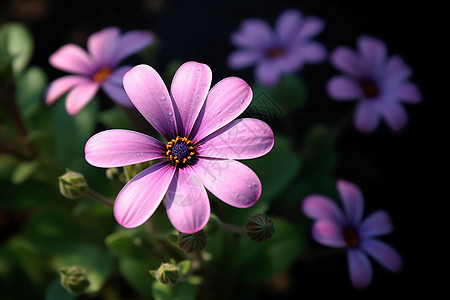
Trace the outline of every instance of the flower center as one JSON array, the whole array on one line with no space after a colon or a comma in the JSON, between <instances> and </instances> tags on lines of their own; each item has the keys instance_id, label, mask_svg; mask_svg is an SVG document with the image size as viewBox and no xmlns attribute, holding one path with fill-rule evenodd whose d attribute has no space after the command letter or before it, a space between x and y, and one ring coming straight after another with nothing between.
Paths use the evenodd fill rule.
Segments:
<instances>
[{"instance_id":1,"label":"flower center","mask_svg":"<svg viewBox=\"0 0 450 300\"><path fill-rule=\"evenodd\" d=\"M285 54L285 50L284 48L279 46L280 47L277 47L270 49L266 52L266 56L269 58L275 58L283 56Z\"/></svg>"},{"instance_id":2,"label":"flower center","mask_svg":"<svg viewBox=\"0 0 450 300\"><path fill-rule=\"evenodd\" d=\"M110 75L112 72L111 68L107 67L101 67L92 77L92 79L96 82L101 83L105 81Z\"/></svg>"},{"instance_id":3,"label":"flower center","mask_svg":"<svg viewBox=\"0 0 450 300\"><path fill-rule=\"evenodd\" d=\"M189 164L192 163L194 158L195 158L196 152L192 142L186 137L180 137L178 136L174 139L173 139L166 144L167 149L166 154L171 162L178 167L183 168Z\"/></svg>"},{"instance_id":4,"label":"flower center","mask_svg":"<svg viewBox=\"0 0 450 300\"><path fill-rule=\"evenodd\" d=\"M374 98L378 96L380 92L379 88L377 84L374 80L370 79L364 79L360 81L360 83L363 93L365 96L365 97L370 99Z\"/></svg>"},{"instance_id":5,"label":"flower center","mask_svg":"<svg viewBox=\"0 0 450 300\"><path fill-rule=\"evenodd\" d=\"M354 248L358 247L360 242L360 238L358 232L352 227L345 227L343 230L343 237L346 243L348 248Z\"/></svg>"}]
</instances>

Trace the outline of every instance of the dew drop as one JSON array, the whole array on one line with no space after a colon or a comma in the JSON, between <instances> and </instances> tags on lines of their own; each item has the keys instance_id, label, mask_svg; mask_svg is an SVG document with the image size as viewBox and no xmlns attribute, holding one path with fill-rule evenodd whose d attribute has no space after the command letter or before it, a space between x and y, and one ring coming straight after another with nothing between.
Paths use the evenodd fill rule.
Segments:
<instances>
[{"instance_id":1,"label":"dew drop","mask_svg":"<svg viewBox=\"0 0 450 300\"><path fill-rule=\"evenodd\" d=\"M162 96L161 99L162 101L166 100L166 96Z\"/></svg>"},{"instance_id":2,"label":"dew drop","mask_svg":"<svg viewBox=\"0 0 450 300\"><path fill-rule=\"evenodd\" d=\"M173 113L171 112L168 113L169 116L173 116Z\"/></svg>"}]
</instances>

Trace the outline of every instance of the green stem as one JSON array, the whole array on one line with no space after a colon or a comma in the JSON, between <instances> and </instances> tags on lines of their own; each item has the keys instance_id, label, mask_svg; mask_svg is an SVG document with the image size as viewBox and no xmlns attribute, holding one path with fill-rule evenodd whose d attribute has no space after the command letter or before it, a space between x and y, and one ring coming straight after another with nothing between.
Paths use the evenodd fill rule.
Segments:
<instances>
[{"instance_id":1,"label":"green stem","mask_svg":"<svg viewBox=\"0 0 450 300\"><path fill-rule=\"evenodd\" d=\"M92 190L88 188L86 191L86 195L90 197L95 200L99 201L101 203L105 204L109 206L113 206L113 201L112 201Z\"/></svg>"},{"instance_id":2,"label":"green stem","mask_svg":"<svg viewBox=\"0 0 450 300\"><path fill-rule=\"evenodd\" d=\"M224 222L221 221L220 223L221 227L231 232L232 232L245 235L246 233L246 229L244 227L240 226L238 226Z\"/></svg>"}]
</instances>

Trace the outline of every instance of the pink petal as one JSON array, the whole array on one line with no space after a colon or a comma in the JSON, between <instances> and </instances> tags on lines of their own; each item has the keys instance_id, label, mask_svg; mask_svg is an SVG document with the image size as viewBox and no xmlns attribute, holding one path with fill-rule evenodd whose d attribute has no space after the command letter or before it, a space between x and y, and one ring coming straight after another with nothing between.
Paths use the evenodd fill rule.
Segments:
<instances>
[{"instance_id":1,"label":"pink petal","mask_svg":"<svg viewBox=\"0 0 450 300\"><path fill-rule=\"evenodd\" d=\"M358 82L352 78L347 76L335 76L328 82L327 87L327 91L330 96L336 100L341 101L356 100L354 99L362 96L361 88Z\"/></svg>"},{"instance_id":2,"label":"pink petal","mask_svg":"<svg viewBox=\"0 0 450 300\"><path fill-rule=\"evenodd\" d=\"M361 75L362 71L360 62L358 57L353 51L346 47L341 47L336 48L331 55L331 61L334 67L342 71L358 78L362 76Z\"/></svg>"},{"instance_id":3,"label":"pink petal","mask_svg":"<svg viewBox=\"0 0 450 300\"><path fill-rule=\"evenodd\" d=\"M383 103L382 110L383 115L385 120L388 125L392 130L393 131L398 133L399 132L404 129L404 128L408 122L408 117L404 108L399 104L392 102L385 102L387 103Z\"/></svg>"},{"instance_id":4,"label":"pink petal","mask_svg":"<svg viewBox=\"0 0 450 300\"><path fill-rule=\"evenodd\" d=\"M259 49L267 47L271 45L274 39L272 30L268 23L262 20L256 19L248 19L243 21L239 31L232 34L231 39L232 42L235 46L253 49Z\"/></svg>"},{"instance_id":5,"label":"pink petal","mask_svg":"<svg viewBox=\"0 0 450 300\"><path fill-rule=\"evenodd\" d=\"M148 46L154 41L155 37L151 32L143 31L131 31L124 34L117 40L112 56L111 63L114 65L116 65L121 61L127 57L142 50Z\"/></svg>"},{"instance_id":6,"label":"pink petal","mask_svg":"<svg viewBox=\"0 0 450 300\"><path fill-rule=\"evenodd\" d=\"M155 159L165 157L165 146L159 141L154 138L138 132L128 130L116 129L104 131L96 134L89 139L85 146L85 157L88 163L95 166L109 168L130 165Z\"/></svg>"},{"instance_id":7,"label":"pink petal","mask_svg":"<svg viewBox=\"0 0 450 300\"><path fill-rule=\"evenodd\" d=\"M210 205L207 193L203 185L198 177L190 167L185 167L187 168L177 170L166 194L166 207L168 216L173 226L179 231L185 233L194 233L202 229L208 221L210 216Z\"/></svg>"},{"instance_id":8,"label":"pink petal","mask_svg":"<svg viewBox=\"0 0 450 300\"><path fill-rule=\"evenodd\" d=\"M368 258L361 250L357 249L349 249L347 254L348 260L349 271L351 280L354 287L359 288L364 288L368 286L372 279L373 271L370 262Z\"/></svg>"},{"instance_id":9,"label":"pink petal","mask_svg":"<svg viewBox=\"0 0 450 300\"><path fill-rule=\"evenodd\" d=\"M364 207L364 201L363 196L359 188L354 184L340 179L337 183L337 188L343 204L346 214L347 219L351 225L355 227L359 227L362 218Z\"/></svg>"},{"instance_id":10,"label":"pink petal","mask_svg":"<svg viewBox=\"0 0 450 300\"><path fill-rule=\"evenodd\" d=\"M290 9L283 12L278 18L275 25L277 36L279 41L283 44L287 44L291 43L296 37L302 24L302 15L298 10Z\"/></svg>"},{"instance_id":11,"label":"pink petal","mask_svg":"<svg viewBox=\"0 0 450 300\"><path fill-rule=\"evenodd\" d=\"M315 17L307 17L304 21L298 33L298 34L297 38L306 39L311 38L316 35L322 31L325 25L323 21Z\"/></svg>"},{"instance_id":12,"label":"pink petal","mask_svg":"<svg viewBox=\"0 0 450 300\"><path fill-rule=\"evenodd\" d=\"M268 86L272 86L276 84L280 79L282 73L281 71L284 64L277 64L276 61L270 60L267 60L260 62L256 67L255 71L255 75L258 82L262 85Z\"/></svg>"},{"instance_id":13,"label":"pink petal","mask_svg":"<svg viewBox=\"0 0 450 300\"><path fill-rule=\"evenodd\" d=\"M138 110L156 130L162 134L168 141L177 136L175 118L171 98L163 81L157 72L151 67L147 65L138 65L125 74L123 78L123 85L128 96Z\"/></svg>"},{"instance_id":14,"label":"pink petal","mask_svg":"<svg viewBox=\"0 0 450 300\"><path fill-rule=\"evenodd\" d=\"M421 93L419 89L416 84L410 83L406 83L402 85L396 90L395 96L399 98L403 102L417 104L415 103L420 103L422 99Z\"/></svg>"},{"instance_id":15,"label":"pink petal","mask_svg":"<svg viewBox=\"0 0 450 300\"><path fill-rule=\"evenodd\" d=\"M178 69L173 78L171 89L171 93L174 103L174 110L177 117L178 135L183 137L189 137L193 126L198 115L205 101L211 84L212 76L211 70L207 65L194 62L186 62Z\"/></svg>"},{"instance_id":16,"label":"pink petal","mask_svg":"<svg viewBox=\"0 0 450 300\"><path fill-rule=\"evenodd\" d=\"M371 73L379 71L384 65L386 59L387 51L385 44L379 40L371 37L364 36L358 39L358 47L364 59L364 62L367 68L366 70Z\"/></svg>"},{"instance_id":17,"label":"pink petal","mask_svg":"<svg viewBox=\"0 0 450 300\"><path fill-rule=\"evenodd\" d=\"M103 83L102 86L106 94L113 100L117 103L123 106L129 107L133 107L133 104L126 93L123 87L123 77L125 73L129 71L133 67L129 66L122 66L116 69Z\"/></svg>"},{"instance_id":18,"label":"pink petal","mask_svg":"<svg viewBox=\"0 0 450 300\"><path fill-rule=\"evenodd\" d=\"M57 99L73 87L81 83L88 81L90 81L84 77L73 75L68 75L70 76L65 76L57 79L50 83L50 84L46 93L46 104L49 105L56 101Z\"/></svg>"},{"instance_id":19,"label":"pink petal","mask_svg":"<svg viewBox=\"0 0 450 300\"><path fill-rule=\"evenodd\" d=\"M366 101L360 101L356 109L355 124L356 128L361 132L366 133L373 132L379 124L380 116L377 107L373 101L368 100Z\"/></svg>"},{"instance_id":20,"label":"pink petal","mask_svg":"<svg viewBox=\"0 0 450 300\"><path fill-rule=\"evenodd\" d=\"M93 34L88 38L87 45L88 50L96 64L97 67L107 66L111 67L114 65L110 65L111 56L114 50L115 42L118 37L119 37L120 31L117 27L108 27Z\"/></svg>"},{"instance_id":21,"label":"pink petal","mask_svg":"<svg viewBox=\"0 0 450 300\"><path fill-rule=\"evenodd\" d=\"M313 219L322 220L326 220L331 221L336 224L344 224L345 219L341 211L335 202L324 196L320 195L309 195L302 203L302 210L304 214Z\"/></svg>"},{"instance_id":22,"label":"pink petal","mask_svg":"<svg viewBox=\"0 0 450 300\"><path fill-rule=\"evenodd\" d=\"M253 94L249 85L241 79L236 77L228 77L217 83L210 91L202 108L192 131L191 136L195 137L193 142L197 142L218 129L229 123L242 113L247 108L251 101Z\"/></svg>"},{"instance_id":23,"label":"pink petal","mask_svg":"<svg viewBox=\"0 0 450 300\"><path fill-rule=\"evenodd\" d=\"M238 119L233 121L224 127L210 135L203 140L197 149L199 156L206 157L232 159L249 159L259 157L267 153L272 149L274 142L274 136L272 131L268 125L262 121L256 119L247 118L243 119Z\"/></svg>"},{"instance_id":24,"label":"pink petal","mask_svg":"<svg viewBox=\"0 0 450 300\"><path fill-rule=\"evenodd\" d=\"M83 49L76 45L69 44L61 47L54 53L49 57L49 62L52 66L61 70L73 73L91 76L93 74L95 67L96 67L89 56Z\"/></svg>"},{"instance_id":25,"label":"pink petal","mask_svg":"<svg viewBox=\"0 0 450 300\"><path fill-rule=\"evenodd\" d=\"M91 81L86 81L77 85L71 90L67 96L65 104L67 112L71 115L75 115L94 97L100 87L99 83Z\"/></svg>"},{"instance_id":26,"label":"pink petal","mask_svg":"<svg viewBox=\"0 0 450 300\"><path fill-rule=\"evenodd\" d=\"M252 206L259 198L261 194L261 182L255 173L247 166L239 162L232 160L208 159L200 158L192 168L196 173L206 188L219 199L232 206L240 208L244 208Z\"/></svg>"},{"instance_id":27,"label":"pink petal","mask_svg":"<svg viewBox=\"0 0 450 300\"><path fill-rule=\"evenodd\" d=\"M239 69L244 68L250 66L254 64L259 60L262 55L263 54L259 51L249 50L245 50L241 51L236 51L231 53L228 58L227 63L230 68L235 69Z\"/></svg>"},{"instance_id":28,"label":"pink petal","mask_svg":"<svg viewBox=\"0 0 450 300\"><path fill-rule=\"evenodd\" d=\"M361 244L361 248L374 258L379 263L388 270L392 272L397 272L401 269L402 265L402 259L398 252L393 248L389 245L384 242L377 240L372 239L372 240L363 241Z\"/></svg>"},{"instance_id":29,"label":"pink petal","mask_svg":"<svg viewBox=\"0 0 450 300\"><path fill-rule=\"evenodd\" d=\"M360 236L363 238L367 238L387 234L393 231L393 227L391 221L388 215L385 211L378 211L373 213L364 220L359 230Z\"/></svg>"},{"instance_id":30,"label":"pink petal","mask_svg":"<svg viewBox=\"0 0 450 300\"><path fill-rule=\"evenodd\" d=\"M333 247L346 247L346 243L342 235L342 228L337 224L331 221L327 220L319 220L314 223L312 231L313 237L315 241L323 245Z\"/></svg>"},{"instance_id":31,"label":"pink petal","mask_svg":"<svg viewBox=\"0 0 450 300\"><path fill-rule=\"evenodd\" d=\"M129 181L122 189L118 195L114 204L114 215L118 223L127 228L133 228L142 225L155 211L161 202L173 178L176 168L166 162L160 162L148 168L141 172Z\"/></svg>"}]
</instances>

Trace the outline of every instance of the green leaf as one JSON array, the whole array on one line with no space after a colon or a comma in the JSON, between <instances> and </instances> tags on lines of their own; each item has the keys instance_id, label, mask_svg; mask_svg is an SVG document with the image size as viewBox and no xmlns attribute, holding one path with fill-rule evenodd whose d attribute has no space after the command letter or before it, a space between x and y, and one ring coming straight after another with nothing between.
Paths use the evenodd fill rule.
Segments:
<instances>
[{"instance_id":1,"label":"green leaf","mask_svg":"<svg viewBox=\"0 0 450 300\"><path fill-rule=\"evenodd\" d=\"M13 156L6 155L2 155L0 158L0 179L7 179L8 181L11 179L11 175L14 170L20 162L21 161L17 158Z\"/></svg>"},{"instance_id":2,"label":"green leaf","mask_svg":"<svg viewBox=\"0 0 450 300\"><path fill-rule=\"evenodd\" d=\"M152 281L155 281L149 273L149 270L156 270L159 266L161 262L158 261L150 256L148 256L144 259L136 260L122 257L119 262L119 268L120 272L124 278L140 295L146 299L152 299Z\"/></svg>"},{"instance_id":3,"label":"green leaf","mask_svg":"<svg viewBox=\"0 0 450 300\"><path fill-rule=\"evenodd\" d=\"M127 116L123 107L115 106L113 106L113 107L100 113L99 114L99 121L103 124L108 128L113 129L117 128L124 129L128 129L133 130L134 128L133 124L128 116Z\"/></svg>"},{"instance_id":4,"label":"green leaf","mask_svg":"<svg viewBox=\"0 0 450 300\"><path fill-rule=\"evenodd\" d=\"M16 85L16 92L18 105L22 115L26 119L28 119L40 109L41 109L44 103L44 93L47 83L47 79L46 75L42 69L37 67L29 67L18 79Z\"/></svg>"},{"instance_id":5,"label":"green leaf","mask_svg":"<svg viewBox=\"0 0 450 300\"><path fill-rule=\"evenodd\" d=\"M33 160L35 161L26 161L19 163L12 173L11 177L11 181L15 184L21 184L24 182L33 175L33 173L37 171L37 170L40 166L40 164L38 160Z\"/></svg>"},{"instance_id":6,"label":"green leaf","mask_svg":"<svg viewBox=\"0 0 450 300\"><path fill-rule=\"evenodd\" d=\"M191 261L187 260L183 260L185 261L182 261L178 264L179 270L181 276L185 276L189 271L191 263Z\"/></svg>"},{"instance_id":7,"label":"green leaf","mask_svg":"<svg viewBox=\"0 0 450 300\"><path fill-rule=\"evenodd\" d=\"M13 74L16 76L24 70L32 55L34 45L32 36L27 27L20 23L10 22L0 27L0 56L2 57L1 61L10 60L11 62Z\"/></svg>"},{"instance_id":8,"label":"green leaf","mask_svg":"<svg viewBox=\"0 0 450 300\"><path fill-rule=\"evenodd\" d=\"M119 256L138 260L144 258L149 255L149 252L144 248L142 239L137 235L135 230L122 230L109 235L106 239L106 244L113 252Z\"/></svg>"},{"instance_id":9,"label":"green leaf","mask_svg":"<svg viewBox=\"0 0 450 300\"><path fill-rule=\"evenodd\" d=\"M181 282L174 286L168 286L160 283L156 280L152 285L152 294L155 300L195 300L197 292L198 285L187 282Z\"/></svg>"},{"instance_id":10,"label":"green leaf","mask_svg":"<svg viewBox=\"0 0 450 300\"><path fill-rule=\"evenodd\" d=\"M59 276L53 280L48 287L45 294L45 300L72 300L78 297L76 296L78 295L68 292L61 284L61 280Z\"/></svg>"}]
</instances>

